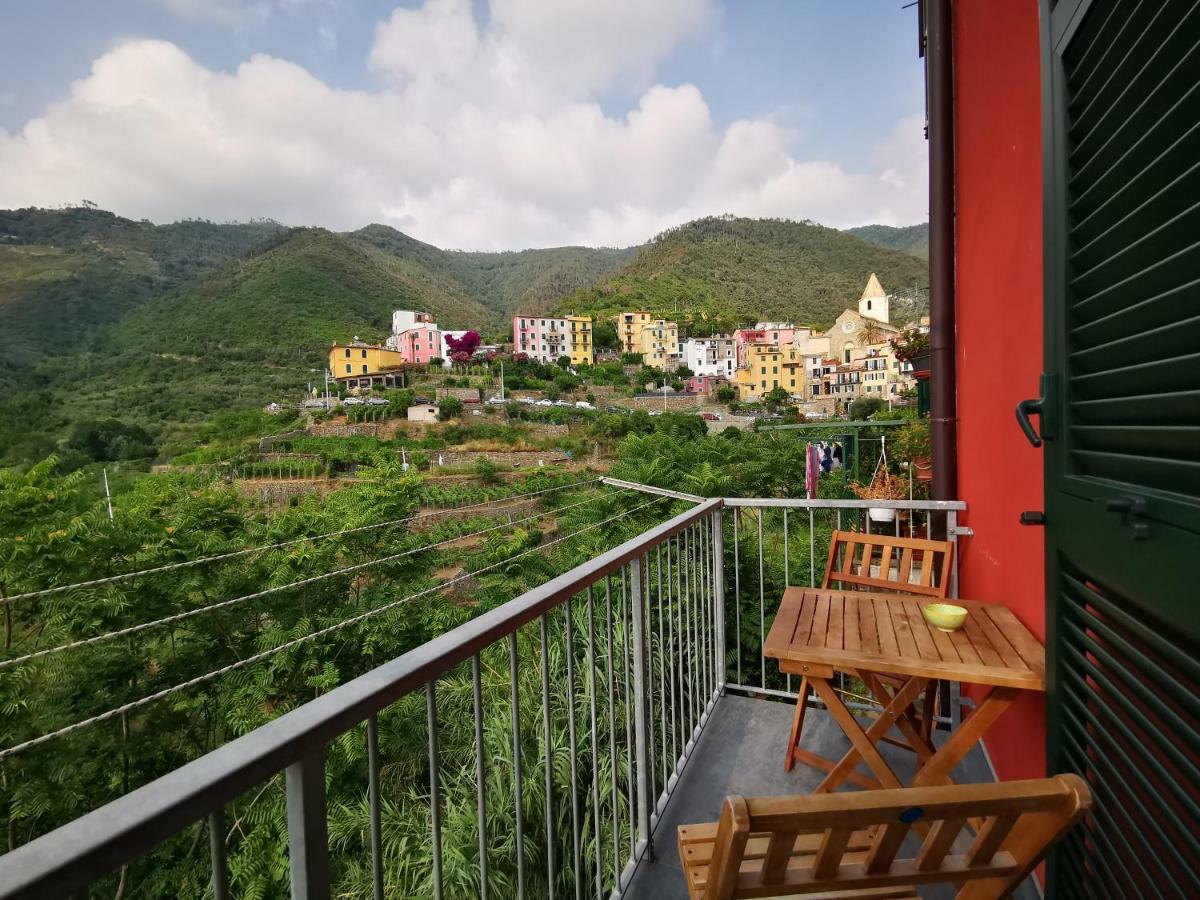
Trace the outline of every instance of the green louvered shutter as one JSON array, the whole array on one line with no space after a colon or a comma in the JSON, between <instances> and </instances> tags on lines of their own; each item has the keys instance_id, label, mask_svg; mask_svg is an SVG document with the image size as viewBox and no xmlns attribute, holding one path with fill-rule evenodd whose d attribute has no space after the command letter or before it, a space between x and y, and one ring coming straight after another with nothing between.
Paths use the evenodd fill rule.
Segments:
<instances>
[{"instance_id":1,"label":"green louvered shutter","mask_svg":"<svg viewBox=\"0 0 1200 900\"><path fill-rule=\"evenodd\" d=\"M1046 511L1050 764L1054 771L1078 771L1093 785L1094 814L1062 844L1051 862L1051 890L1060 897L1200 897L1200 3L1193 0L1062 0L1044 5L1050 52L1047 68L1046 299Z\"/></svg>"}]
</instances>

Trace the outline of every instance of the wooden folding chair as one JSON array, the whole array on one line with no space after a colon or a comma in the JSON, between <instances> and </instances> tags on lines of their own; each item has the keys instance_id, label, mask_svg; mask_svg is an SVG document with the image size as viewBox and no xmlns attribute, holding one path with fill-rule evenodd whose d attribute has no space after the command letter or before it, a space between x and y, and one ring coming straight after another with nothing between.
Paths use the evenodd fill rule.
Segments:
<instances>
[{"instance_id":1,"label":"wooden folding chair","mask_svg":"<svg viewBox=\"0 0 1200 900\"><path fill-rule=\"evenodd\" d=\"M958 884L957 900L989 900L1009 895L1092 804L1091 794L1083 778L1072 774L1043 779L1002 783L905 788L864 792L759 798L727 797L718 822L679 827L679 852L690 898L697 900L802 896L918 900L915 886L931 883ZM902 854L902 844L921 825L917 852ZM972 835L963 826L979 817L983 826Z\"/></svg>"},{"instance_id":2,"label":"wooden folding chair","mask_svg":"<svg viewBox=\"0 0 1200 900\"><path fill-rule=\"evenodd\" d=\"M827 563L821 584L822 588L910 594L942 599L948 596L954 553L952 542L843 531L835 531L831 539ZM807 678L803 678L791 728L785 762L785 771L790 771L798 758L809 763L812 759L799 747L810 685ZM919 730L924 740L917 743L929 744L938 681L932 680L926 685L919 722L906 710L907 721ZM919 753L912 743L885 736L881 740ZM878 690L874 684L867 685L885 708L891 696ZM901 685L885 676L878 676L876 684L898 690Z\"/></svg>"}]
</instances>

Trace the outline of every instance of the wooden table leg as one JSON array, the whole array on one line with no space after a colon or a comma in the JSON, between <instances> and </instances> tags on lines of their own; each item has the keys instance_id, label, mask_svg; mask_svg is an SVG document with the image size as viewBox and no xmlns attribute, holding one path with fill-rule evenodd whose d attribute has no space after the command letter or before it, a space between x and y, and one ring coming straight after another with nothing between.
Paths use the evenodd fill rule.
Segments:
<instances>
[{"instance_id":1,"label":"wooden table leg","mask_svg":"<svg viewBox=\"0 0 1200 900\"><path fill-rule=\"evenodd\" d=\"M922 722L914 717L912 705L901 712L894 723L907 740L907 744L898 740L888 741L916 753L918 768L930 759L935 753L935 749L928 737L922 731ZM887 708L896 695L889 690L889 686L885 681L866 671L858 671L857 675L867 686L881 707ZM929 686L937 682L931 681L925 686L925 696L929 697ZM881 740L888 740L886 734Z\"/></svg>"},{"instance_id":2,"label":"wooden table leg","mask_svg":"<svg viewBox=\"0 0 1200 900\"><path fill-rule=\"evenodd\" d=\"M795 759L795 752L800 744L807 702L808 686L808 679L805 675L801 681L797 705L793 717L784 767L786 772L792 770Z\"/></svg>"},{"instance_id":3,"label":"wooden table leg","mask_svg":"<svg viewBox=\"0 0 1200 900\"><path fill-rule=\"evenodd\" d=\"M1019 689L1008 687L994 687L970 716L965 719L941 748L921 767L913 781L913 786L944 784L953 769L1011 704L1019 694Z\"/></svg>"},{"instance_id":4,"label":"wooden table leg","mask_svg":"<svg viewBox=\"0 0 1200 900\"><path fill-rule=\"evenodd\" d=\"M826 679L811 678L813 687L852 744L851 748L816 789L816 793L831 792L842 784L855 768L860 758L865 761L882 786L896 788L902 784L879 752L875 745L897 719L913 702L924 686L926 679L913 677L904 684L884 710L865 732Z\"/></svg>"}]
</instances>

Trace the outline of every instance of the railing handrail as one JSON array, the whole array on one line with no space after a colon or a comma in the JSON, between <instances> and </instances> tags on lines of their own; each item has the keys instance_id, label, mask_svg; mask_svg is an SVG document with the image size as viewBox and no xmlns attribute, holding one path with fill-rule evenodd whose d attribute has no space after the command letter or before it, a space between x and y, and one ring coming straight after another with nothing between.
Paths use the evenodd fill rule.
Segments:
<instances>
[{"instance_id":1,"label":"railing handrail","mask_svg":"<svg viewBox=\"0 0 1200 900\"><path fill-rule=\"evenodd\" d=\"M704 501L665 522L366 673L175 770L0 857L0 898L35 898L68 895L129 862L263 782L410 693L645 553L646 549L672 537L721 507L724 502L718 498Z\"/></svg>"},{"instance_id":2,"label":"railing handrail","mask_svg":"<svg viewBox=\"0 0 1200 900\"><path fill-rule=\"evenodd\" d=\"M727 498L722 499L725 507L746 507L862 509L871 508L898 509L926 511L964 511L968 508L964 500L929 500L907 499L894 500L876 499L829 499L779 498Z\"/></svg>"}]
</instances>

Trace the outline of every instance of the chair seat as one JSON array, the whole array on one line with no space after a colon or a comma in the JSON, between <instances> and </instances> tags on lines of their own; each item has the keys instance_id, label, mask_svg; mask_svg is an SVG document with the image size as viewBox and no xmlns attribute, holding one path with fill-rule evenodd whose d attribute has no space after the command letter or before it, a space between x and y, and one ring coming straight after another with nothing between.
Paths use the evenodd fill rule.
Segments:
<instances>
[{"instance_id":1,"label":"chair seat","mask_svg":"<svg viewBox=\"0 0 1200 900\"><path fill-rule=\"evenodd\" d=\"M700 900L704 898L709 864L711 860L718 826L716 822L681 826L678 830L679 851L690 898ZM827 891L779 896L801 896L809 900L907 900L921 900L909 885L853 891ZM739 872L753 874L760 872L771 838L770 832L750 833ZM792 850L793 862L788 866L805 867L810 866L823 838L823 831L797 835ZM875 828L869 828L854 832L846 848L844 860L864 859L874 838Z\"/></svg>"}]
</instances>

